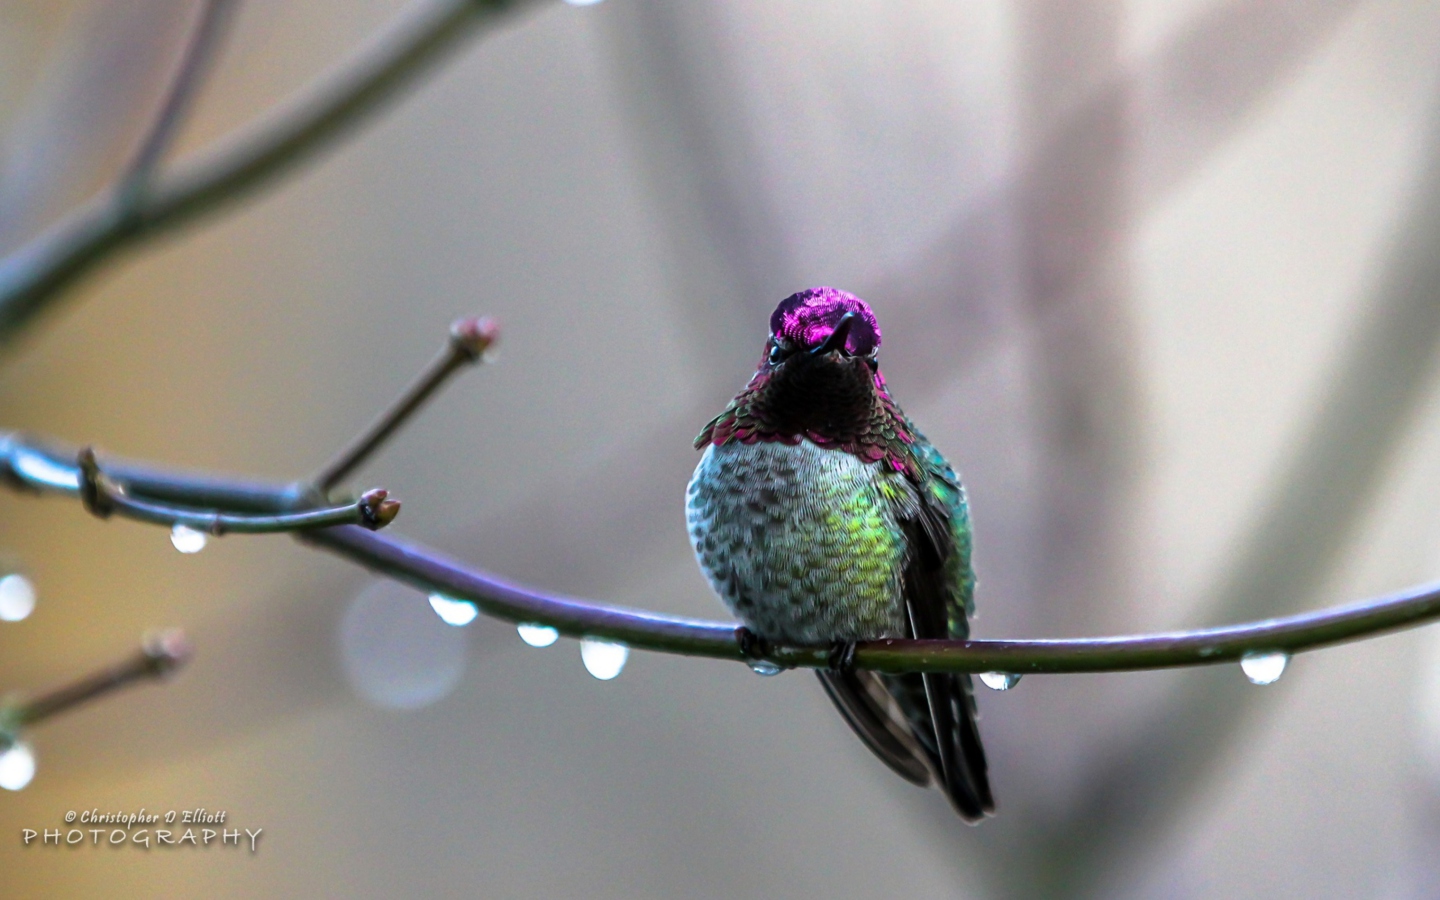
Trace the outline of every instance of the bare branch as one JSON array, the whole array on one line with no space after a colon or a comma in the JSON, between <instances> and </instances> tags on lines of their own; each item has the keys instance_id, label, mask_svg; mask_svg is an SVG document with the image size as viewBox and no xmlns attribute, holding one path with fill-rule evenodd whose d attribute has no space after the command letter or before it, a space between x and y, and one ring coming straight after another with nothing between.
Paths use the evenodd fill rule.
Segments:
<instances>
[{"instance_id":1,"label":"bare branch","mask_svg":"<svg viewBox=\"0 0 1440 900\"><path fill-rule=\"evenodd\" d=\"M164 102L138 152L120 181L116 191L117 202L124 208L133 208L139 204L149 187L157 166L167 150L190 108L190 104L201 85L238 0L204 0Z\"/></svg>"},{"instance_id":2,"label":"bare branch","mask_svg":"<svg viewBox=\"0 0 1440 900\"><path fill-rule=\"evenodd\" d=\"M265 513L314 507L317 503L312 489L300 483L280 487L268 482L253 482L232 478L221 478L204 473L161 468L116 460L106 462L106 474L124 486L130 494L186 506L237 512ZM77 457L78 449L30 436L0 432L0 477L17 490L36 492L55 492L79 496L81 480L78 465L71 464Z\"/></svg>"},{"instance_id":3,"label":"bare branch","mask_svg":"<svg viewBox=\"0 0 1440 900\"><path fill-rule=\"evenodd\" d=\"M193 654L193 649L180 629L166 629L146 635L139 652L126 660L99 670L74 682L7 707L0 714L0 732L14 732L33 725L85 702L142 681L164 677L185 664Z\"/></svg>"},{"instance_id":4,"label":"bare branch","mask_svg":"<svg viewBox=\"0 0 1440 900\"><path fill-rule=\"evenodd\" d=\"M353 503L330 507L272 514L226 513L220 511L170 506L135 498L101 471L92 448L85 447L76 455L79 477L78 493L87 510L101 519L117 513L124 517L153 524L188 527L218 536L228 532L245 533L273 533L346 525L360 525L371 530L378 530L393 521L401 508L398 501L388 499L388 492L378 488L370 490Z\"/></svg>"},{"instance_id":5,"label":"bare branch","mask_svg":"<svg viewBox=\"0 0 1440 900\"><path fill-rule=\"evenodd\" d=\"M445 348L389 408L374 421L369 428L321 469L314 479L314 483L322 494L327 492L362 464L438 390L450 377L464 366L482 361L485 352L498 339L498 327L491 319L480 317L467 317L454 322Z\"/></svg>"},{"instance_id":6,"label":"bare branch","mask_svg":"<svg viewBox=\"0 0 1440 900\"><path fill-rule=\"evenodd\" d=\"M859 643L855 656L856 667L889 672L920 671L1066 673L1142 670L1236 662L1248 653L1279 651L1291 654L1440 620L1440 584L1431 584L1375 599L1326 610L1220 628L1130 636L1064 639L947 641L932 640L885 640ZM744 660L735 623L681 618L543 593L504 581L429 549L352 526L297 531L297 538L336 553L375 571L421 589L472 602L489 615L513 622L545 624L571 636L594 636L653 651L732 660ZM0 436L0 471L11 485L81 497L86 479L74 459L14 434ZM782 666L819 668L829 665L831 647L773 647L764 658ZM249 508L267 499L277 514L290 510L297 493L292 486L240 483ZM150 468L152 484L162 485L170 497L185 498L187 475L164 476ZM195 481L196 495L214 498L217 480L210 476Z\"/></svg>"},{"instance_id":7,"label":"bare branch","mask_svg":"<svg viewBox=\"0 0 1440 900\"><path fill-rule=\"evenodd\" d=\"M155 182L135 203L123 206L105 196L55 225L0 262L0 342L11 337L64 288L118 250L265 185L333 143L401 93L482 25L496 21L503 12L536 0L433 0L419 13L411 15L328 77L323 77L286 108L171 176Z\"/></svg>"},{"instance_id":8,"label":"bare branch","mask_svg":"<svg viewBox=\"0 0 1440 900\"><path fill-rule=\"evenodd\" d=\"M1226 627L1145 635L1065 639L997 640L880 640L857 644L855 667L886 672L930 671L1036 673L1074 673L1141 670L1205 665L1237 661L1249 653L1278 651L1292 654L1440 619L1439 583L1332 609ZM298 536L302 541L324 547L376 571L426 590L473 602L489 615L511 621L545 624L571 636L595 636L654 651L727 659L744 659L733 623L697 621L548 595L508 583L423 548L349 527L309 532ZM763 658L780 665L819 668L829 665L831 648L774 647Z\"/></svg>"},{"instance_id":9,"label":"bare branch","mask_svg":"<svg viewBox=\"0 0 1440 900\"><path fill-rule=\"evenodd\" d=\"M176 175L172 183L157 189L155 200L147 209L147 228L166 225L248 191L275 174L306 159L335 140L439 62L479 26L494 21L502 13L535 0L436 0L418 13L404 16L404 21L330 76L321 78L304 97L253 130L254 134L233 140Z\"/></svg>"}]
</instances>

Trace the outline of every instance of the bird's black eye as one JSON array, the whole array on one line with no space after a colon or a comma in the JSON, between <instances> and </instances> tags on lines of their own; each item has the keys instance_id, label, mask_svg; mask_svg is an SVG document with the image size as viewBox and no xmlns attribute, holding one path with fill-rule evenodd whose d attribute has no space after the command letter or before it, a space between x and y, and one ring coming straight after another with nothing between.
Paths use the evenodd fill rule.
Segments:
<instances>
[{"instance_id":1,"label":"bird's black eye","mask_svg":"<svg viewBox=\"0 0 1440 900\"><path fill-rule=\"evenodd\" d=\"M874 371L878 371L878 357L876 353L873 352L864 358L869 367Z\"/></svg>"},{"instance_id":2,"label":"bird's black eye","mask_svg":"<svg viewBox=\"0 0 1440 900\"><path fill-rule=\"evenodd\" d=\"M769 356L769 363L772 365L777 365L793 354L793 348L782 342L776 341L771 344Z\"/></svg>"}]
</instances>

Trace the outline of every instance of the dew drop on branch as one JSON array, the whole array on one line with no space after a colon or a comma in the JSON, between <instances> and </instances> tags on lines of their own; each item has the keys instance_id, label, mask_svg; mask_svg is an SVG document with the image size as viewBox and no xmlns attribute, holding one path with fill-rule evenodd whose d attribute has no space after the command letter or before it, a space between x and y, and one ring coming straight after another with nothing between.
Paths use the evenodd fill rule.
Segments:
<instances>
[{"instance_id":1,"label":"dew drop on branch","mask_svg":"<svg viewBox=\"0 0 1440 900\"><path fill-rule=\"evenodd\" d=\"M753 660L748 663L749 667L755 674L766 677L777 675L783 671L783 667L775 663L765 660Z\"/></svg>"},{"instance_id":2,"label":"dew drop on branch","mask_svg":"<svg viewBox=\"0 0 1440 900\"><path fill-rule=\"evenodd\" d=\"M33 612L36 601L36 592L33 584L24 574L12 573L0 578L0 620L11 622L21 621L26 618Z\"/></svg>"},{"instance_id":3,"label":"dew drop on branch","mask_svg":"<svg viewBox=\"0 0 1440 900\"><path fill-rule=\"evenodd\" d=\"M541 624L527 623L517 624L517 630L522 640L529 646L539 648L547 647L555 643L559 637L559 632L555 628Z\"/></svg>"},{"instance_id":4,"label":"dew drop on branch","mask_svg":"<svg viewBox=\"0 0 1440 900\"><path fill-rule=\"evenodd\" d=\"M176 550L184 554L192 554L200 552L206 546L207 538L205 533L181 524L177 524L172 528L171 537L172 543Z\"/></svg>"},{"instance_id":5,"label":"dew drop on branch","mask_svg":"<svg viewBox=\"0 0 1440 900\"><path fill-rule=\"evenodd\" d=\"M31 782L36 770L35 758L29 743L22 741L17 741L0 754L0 788L13 791L21 790Z\"/></svg>"},{"instance_id":6,"label":"dew drop on branch","mask_svg":"<svg viewBox=\"0 0 1440 900\"><path fill-rule=\"evenodd\" d=\"M1280 651L1270 652L1250 652L1243 655L1240 664L1243 672L1250 682L1257 685L1267 685L1278 681L1286 668L1289 658L1288 654Z\"/></svg>"},{"instance_id":7,"label":"dew drop on branch","mask_svg":"<svg viewBox=\"0 0 1440 900\"><path fill-rule=\"evenodd\" d=\"M1020 681L1022 676L1020 674L992 671L979 673L979 679L986 687L998 691L1006 691L1016 686Z\"/></svg>"},{"instance_id":8,"label":"dew drop on branch","mask_svg":"<svg viewBox=\"0 0 1440 900\"><path fill-rule=\"evenodd\" d=\"M628 659L629 648L623 644L609 642L593 638L583 638L580 644L582 660L588 672L598 680L611 680L618 676L623 670Z\"/></svg>"},{"instance_id":9,"label":"dew drop on branch","mask_svg":"<svg viewBox=\"0 0 1440 900\"><path fill-rule=\"evenodd\" d=\"M458 627L468 625L478 616L478 607L469 601L453 599L437 593L431 593L428 598L430 605L435 612L446 624Z\"/></svg>"}]
</instances>

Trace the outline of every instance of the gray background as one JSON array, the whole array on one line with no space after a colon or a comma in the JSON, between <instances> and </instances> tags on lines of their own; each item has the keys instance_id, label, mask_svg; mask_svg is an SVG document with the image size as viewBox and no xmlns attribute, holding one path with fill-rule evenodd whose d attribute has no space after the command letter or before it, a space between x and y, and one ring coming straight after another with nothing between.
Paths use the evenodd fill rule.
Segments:
<instances>
[{"instance_id":1,"label":"gray background","mask_svg":"<svg viewBox=\"0 0 1440 900\"><path fill-rule=\"evenodd\" d=\"M537 587L712 619L722 612L690 559L680 506L696 431L749 377L774 302L810 284L841 285L872 301L885 333L882 363L898 400L966 476L976 517L981 637L1062 636L1217 624L1372 595L1434 577L1440 568L1440 404L1431 357L1440 335L1439 4L1396 0L878 2L610 0L596 7L546 6L483 38L362 135L273 190L133 255L85 282L0 364L0 423L157 461L289 480L313 470L432 355L456 314L486 311L506 328L496 364L462 378L357 481L403 498L399 531ZM736 665L638 653L615 682L590 679L571 640L533 651L500 623L443 627L418 597L281 537L228 537L183 558L157 528L90 519L75 504L0 494L0 543L36 577L42 599L28 621L0 624L0 686L38 690L124 653L148 626L185 625L200 655L172 685L136 690L35 730L39 774L25 791L0 797L0 876L6 896L963 897L1432 897L1440 819L1440 642L1425 630L1303 656L1276 687L1252 688L1237 669L1041 678L979 697L1001 817L973 830L869 757L804 672L763 680ZM108 182L141 135L185 32L185 0L73 3L0 4L0 245L10 248ZM398 2L247 2L178 152L194 151L252 118L343 58L402 8ZM20 828L59 827L65 809L225 808L233 825L265 828L259 851L21 848Z\"/></svg>"}]
</instances>

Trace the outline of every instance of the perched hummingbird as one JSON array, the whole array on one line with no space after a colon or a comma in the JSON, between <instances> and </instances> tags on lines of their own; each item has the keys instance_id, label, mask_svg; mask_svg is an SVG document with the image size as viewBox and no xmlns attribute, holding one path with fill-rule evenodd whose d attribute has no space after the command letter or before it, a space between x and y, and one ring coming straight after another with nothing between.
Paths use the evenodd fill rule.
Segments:
<instances>
[{"instance_id":1,"label":"perched hummingbird","mask_svg":"<svg viewBox=\"0 0 1440 900\"><path fill-rule=\"evenodd\" d=\"M838 288L820 287L793 294L775 308L763 357L751 381L699 435L694 445L705 450L687 491L687 524L698 562L715 591L743 624L747 654L768 643L833 646L832 667L817 673L833 703L866 745L896 772L915 784L941 789L964 820L976 822L994 810L969 674L891 674L857 671L847 663L855 642L883 638L966 638L973 605L970 522L964 489L954 471L891 399L876 359L882 332L866 302Z\"/></svg>"}]
</instances>

